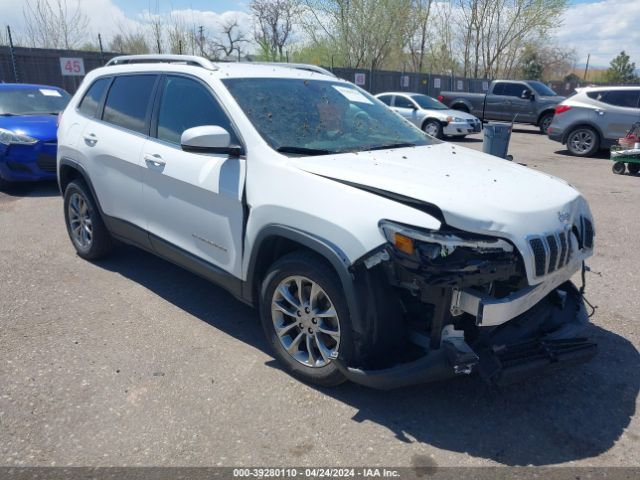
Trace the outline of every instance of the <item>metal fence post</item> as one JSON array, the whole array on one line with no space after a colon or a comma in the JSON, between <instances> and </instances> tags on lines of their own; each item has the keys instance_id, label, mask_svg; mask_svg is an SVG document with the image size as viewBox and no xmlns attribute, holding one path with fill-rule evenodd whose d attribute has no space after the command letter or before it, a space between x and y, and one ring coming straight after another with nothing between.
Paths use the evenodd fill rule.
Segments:
<instances>
[{"instance_id":1,"label":"metal fence post","mask_svg":"<svg viewBox=\"0 0 640 480\"><path fill-rule=\"evenodd\" d=\"M19 78L15 56L14 47L12 39L11 30L9 25L7 25L7 31L8 35L9 45L11 60L14 76L15 82L17 83L19 82Z\"/></svg>"},{"instance_id":2,"label":"metal fence post","mask_svg":"<svg viewBox=\"0 0 640 480\"><path fill-rule=\"evenodd\" d=\"M100 56L102 65L104 65L105 64L104 59L104 53L101 35L102 34L98 33L98 39L100 52Z\"/></svg>"}]
</instances>

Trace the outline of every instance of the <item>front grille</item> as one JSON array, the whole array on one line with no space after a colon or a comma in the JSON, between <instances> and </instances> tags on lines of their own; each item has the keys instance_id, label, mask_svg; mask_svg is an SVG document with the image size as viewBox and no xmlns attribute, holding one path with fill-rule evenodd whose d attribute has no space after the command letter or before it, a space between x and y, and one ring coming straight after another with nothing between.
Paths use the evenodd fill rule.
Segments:
<instances>
[{"instance_id":1,"label":"front grille","mask_svg":"<svg viewBox=\"0 0 640 480\"><path fill-rule=\"evenodd\" d=\"M556 238L554 235L548 235L546 238L547 244L549 248L549 265L547 271L549 273L555 271L557 265L558 257L558 248Z\"/></svg>"},{"instance_id":2,"label":"front grille","mask_svg":"<svg viewBox=\"0 0 640 480\"><path fill-rule=\"evenodd\" d=\"M594 232L593 225L591 221L585 217L582 217L582 230L583 244L585 248L589 249L593 249Z\"/></svg>"},{"instance_id":3,"label":"front grille","mask_svg":"<svg viewBox=\"0 0 640 480\"><path fill-rule=\"evenodd\" d=\"M42 153L38 155L36 163L40 169L46 172L51 173L56 173L56 156L49 154Z\"/></svg>"},{"instance_id":4,"label":"front grille","mask_svg":"<svg viewBox=\"0 0 640 480\"><path fill-rule=\"evenodd\" d=\"M544 245L542 239L538 238L533 238L529 240L529 242L531 247L534 255L535 263L536 276L542 276L545 274L546 262L546 253Z\"/></svg>"},{"instance_id":5,"label":"front grille","mask_svg":"<svg viewBox=\"0 0 640 480\"><path fill-rule=\"evenodd\" d=\"M573 232L578 240L579 249L593 249L594 231L592 220L581 216L579 224L581 228L574 227L540 236L531 237L528 241L534 257L535 271L535 276L540 277L553 272L567 265L572 257L573 253L573 247L570 236Z\"/></svg>"}]
</instances>

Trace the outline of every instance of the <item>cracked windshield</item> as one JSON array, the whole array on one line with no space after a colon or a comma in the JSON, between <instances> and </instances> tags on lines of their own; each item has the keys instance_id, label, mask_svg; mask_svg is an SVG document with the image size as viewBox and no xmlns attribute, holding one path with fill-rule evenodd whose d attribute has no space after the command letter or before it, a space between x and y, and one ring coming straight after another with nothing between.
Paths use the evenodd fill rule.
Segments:
<instances>
[{"instance_id":1,"label":"cracked windshield","mask_svg":"<svg viewBox=\"0 0 640 480\"><path fill-rule=\"evenodd\" d=\"M342 82L298 79L266 78L238 78L224 80L225 84L241 107L265 140L276 150L285 153L305 155L317 155L389 148L397 148L432 144L438 142L411 125L374 98L361 90Z\"/></svg>"}]
</instances>

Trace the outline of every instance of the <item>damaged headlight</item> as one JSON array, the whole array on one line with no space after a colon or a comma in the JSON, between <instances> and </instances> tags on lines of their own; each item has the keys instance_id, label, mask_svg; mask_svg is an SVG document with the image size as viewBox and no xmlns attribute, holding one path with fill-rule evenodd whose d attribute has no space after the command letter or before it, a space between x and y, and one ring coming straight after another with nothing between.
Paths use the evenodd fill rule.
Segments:
<instances>
[{"instance_id":1,"label":"damaged headlight","mask_svg":"<svg viewBox=\"0 0 640 480\"><path fill-rule=\"evenodd\" d=\"M421 229L383 220L378 224L388 242L401 252L413 256L419 244L421 253L431 259L450 256L457 248L465 248L483 254L504 252L508 253L513 252L514 248L510 243L503 239L475 234L467 234L463 232L446 232Z\"/></svg>"}]
</instances>

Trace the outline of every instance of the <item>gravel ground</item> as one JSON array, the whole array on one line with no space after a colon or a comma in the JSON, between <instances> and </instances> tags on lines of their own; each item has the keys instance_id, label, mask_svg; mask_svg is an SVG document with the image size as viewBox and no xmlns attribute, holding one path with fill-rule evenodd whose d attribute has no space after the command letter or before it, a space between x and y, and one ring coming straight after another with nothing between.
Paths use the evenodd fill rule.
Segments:
<instances>
[{"instance_id":1,"label":"gravel ground","mask_svg":"<svg viewBox=\"0 0 640 480\"><path fill-rule=\"evenodd\" d=\"M89 264L75 255L64 229L61 200L54 184L25 186L0 193L0 466L58 465L103 466L267 466L271 465L492 466L511 465L640 466L640 422L635 414L640 383L637 322L640 258L633 246L640 233L640 225L632 211L640 202L640 178L613 175L607 159L572 159L561 146L536 133L532 127L514 131L510 149L516 161L568 180L588 197L597 223L596 252L588 279L588 299L598 306L589 332L600 344L600 354L592 363L529 383L498 390L488 388L475 377L387 392L373 391L350 384L333 389L316 389L294 380L279 369L266 348L255 312L200 278L132 247L121 247L107 260ZM479 138L456 143L480 150Z\"/></svg>"}]
</instances>

